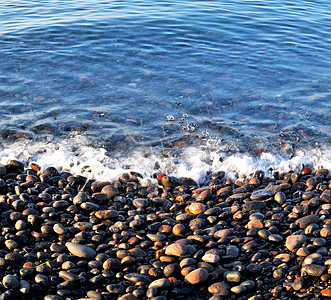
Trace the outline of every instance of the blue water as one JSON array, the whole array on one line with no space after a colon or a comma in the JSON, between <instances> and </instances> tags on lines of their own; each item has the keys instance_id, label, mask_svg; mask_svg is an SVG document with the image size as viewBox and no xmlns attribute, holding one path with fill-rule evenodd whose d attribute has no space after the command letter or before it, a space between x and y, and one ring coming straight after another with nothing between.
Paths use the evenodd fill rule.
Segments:
<instances>
[{"instance_id":1,"label":"blue water","mask_svg":"<svg viewBox=\"0 0 331 300\"><path fill-rule=\"evenodd\" d=\"M12 2L0 0L0 131L2 140L53 138L67 139L68 134L78 133L109 146L119 143L155 146L180 139L205 140L209 138L219 138L224 142L240 144L245 148L248 143L304 143L330 143L331 63L331 6L329 1L280 0L180 1L91 1L21 0Z\"/></svg>"}]
</instances>

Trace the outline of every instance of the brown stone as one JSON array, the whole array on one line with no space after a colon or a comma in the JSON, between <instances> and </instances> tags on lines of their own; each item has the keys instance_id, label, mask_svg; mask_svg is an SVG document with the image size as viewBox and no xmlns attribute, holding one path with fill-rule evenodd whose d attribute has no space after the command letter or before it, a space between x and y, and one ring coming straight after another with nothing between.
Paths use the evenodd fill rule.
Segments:
<instances>
[{"instance_id":1,"label":"brown stone","mask_svg":"<svg viewBox=\"0 0 331 300\"><path fill-rule=\"evenodd\" d=\"M191 284L198 284L204 282L208 279L208 271L204 268L199 268L189 273L185 276L185 282Z\"/></svg>"},{"instance_id":2,"label":"brown stone","mask_svg":"<svg viewBox=\"0 0 331 300\"><path fill-rule=\"evenodd\" d=\"M173 243L166 247L165 254L167 255L180 256L178 257L185 255L187 251L187 247L185 245L178 243Z\"/></svg>"},{"instance_id":3,"label":"brown stone","mask_svg":"<svg viewBox=\"0 0 331 300\"><path fill-rule=\"evenodd\" d=\"M189 212L195 215L201 214L205 212L205 205L201 203L195 202L193 203L191 203L188 208Z\"/></svg>"}]
</instances>

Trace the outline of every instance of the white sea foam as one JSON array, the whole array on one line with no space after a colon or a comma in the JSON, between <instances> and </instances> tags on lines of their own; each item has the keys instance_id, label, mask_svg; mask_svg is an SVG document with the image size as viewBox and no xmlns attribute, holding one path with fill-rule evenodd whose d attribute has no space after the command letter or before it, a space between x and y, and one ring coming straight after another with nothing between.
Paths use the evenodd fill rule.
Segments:
<instances>
[{"instance_id":1,"label":"white sea foam","mask_svg":"<svg viewBox=\"0 0 331 300\"><path fill-rule=\"evenodd\" d=\"M298 150L293 154L289 154L283 149L276 150L272 153L268 152L257 155L246 153L238 153L227 155L225 151L225 146L219 147L204 145L197 147L188 147L181 149L177 155L165 157L160 149L154 147L150 148L138 149L129 153L123 152L108 153L104 148L93 147L86 136L75 136L58 142L19 141L4 146L0 153L0 159L3 164L9 159L18 159L26 163L35 162L43 168L53 166L61 170L70 172L76 175L81 174L91 179L106 180L112 181L117 179L119 175L130 170L138 172L147 177L151 177L153 173L160 172L180 177L189 177L202 183L208 174L215 171L225 171L230 178L248 176L260 169L269 175L270 170L282 172L299 171L303 165L311 165L314 169L323 168L331 169L331 150L327 145L305 150Z\"/></svg>"}]
</instances>

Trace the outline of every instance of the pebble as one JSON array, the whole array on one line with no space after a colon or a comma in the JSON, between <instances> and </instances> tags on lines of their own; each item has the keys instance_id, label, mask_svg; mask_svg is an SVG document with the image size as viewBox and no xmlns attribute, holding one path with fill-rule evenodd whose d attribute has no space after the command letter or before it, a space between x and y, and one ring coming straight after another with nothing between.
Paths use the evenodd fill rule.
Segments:
<instances>
[{"instance_id":1,"label":"pebble","mask_svg":"<svg viewBox=\"0 0 331 300\"><path fill-rule=\"evenodd\" d=\"M135 284L138 282L142 282L146 284L150 284L152 281L148 276L136 273L129 273L125 275L124 274L124 278L129 281Z\"/></svg>"},{"instance_id":2,"label":"pebble","mask_svg":"<svg viewBox=\"0 0 331 300\"><path fill-rule=\"evenodd\" d=\"M319 223L319 217L315 215L307 215L309 216L305 216L296 220L295 223L297 225L302 229L304 229L309 225L313 223Z\"/></svg>"},{"instance_id":3,"label":"pebble","mask_svg":"<svg viewBox=\"0 0 331 300\"><path fill-rule=\"evenodd\" d=\"M249 212L253 210L258 210L256 211L264 210L266 207L267 206L265 202L260 201L256 200L257 201L250 201L244 204L243 207L243 212Z\"/></svg>"},{"instance_id":4,"label":"pebble","mask_svg":"<svg viewBox=\"0 0 331 300\"><path fill-rule=\"evenodd\" d=\"M187 247L184 245L180 243L173 243L166 247L165 252L166 255L181 256L185 255L187 251Z\"/></svg>"},{"instance_id":5,"label":"pebble","mask_svg":"<svg viewBox=\"0 0 331 300\"><path fill-rule=\"evenodd\" d=\"M306 265L318 263L322 260L322 255L318 253L314 253L309 255L304 259L303 264L304 265Z\"/></svg>"},{"instance_id":6,"label":"pebble","mask_svg":"<svg viewBox=\"0 0 331 300\"><path fill-rule=\"evenodd\" d=\"M203 261L209 263L215 263L219 262L220 258L219 255L210 253L209 254L205 254L202 258Z\"/></svg>"},{"instance_id":7,"label":"pebble","mask_svg":"<svg viewBox=\"0 0 331 300\"><path fill-rule=\"evenodd\" d=\"M20 285L19 281L18 280L15 276L11 275L7 275L3 277L2 282L3 286L8 289L17 289Z\"/></svg>"},{"instance_id":8,"label":"pebble","mask_svg":"<svg viewBox=\"0 0 331 300\"><path fill-rule=\"evenodd\" d=\"M83 258L91 258L95 257L96 253L95 250L89 247L82 245L70 242L67 242L65 245L70 252L71 253L75 256Z\"/></svg>"},{"instance_id":9,"label":"pebble","mask_svg":"<svg viewBox=\"0 0 331 300\"><path fill-rule=\"evenodd\" d=\"M307 237L303 235L291 235L287 237L286 240L285 246L291 251L297 250L298 249L307 241Z\"/></svg>"},{"instance_id":10,"label":"pebble","mask_svg":"<svg viewBox=\"0 0 331 300\"><path fill-rule=\"evenodd\" d=\"M188 273L185 277L185 282L193 285L195 284L199 284L205 282L208 278L208 271L204 268L198 268Z\"/></svg>"},{"instance_id":11,"label":"pebble","mask_svg":"<svg viewBox=\"0 0 331 300\"><path fill-rule=\"evenodd\" d=\"M65 234L67 230L66 229L62 224L57 223L55 224L54 224L53 228L54 232L60 235Z\"/></svg>"},{"instance_id":12,"label":"pebble","mask_svg":"<svg viewBox=\"0 0 331 300\"><path fill-rule=\"evenodd\" d=\"M240 272L236 271L231 271L226 273L225 274L225 279L229 282L240 282L241 280L241 276Z\"/></svg>"},{"instance_id":13,"label":"pebble","mask_svg":"<svg viewBox=\"0 0 331 300\"><path fill-rule=\"evenodd\" d=\"M140 174L132 172L123 174L116 182L97 182L51 168L42 171L10 166L0 174L0 196L1 232L0 269L3 273L0 298L19 297L28 299L36 295L42 299L116 299L244 299L286 299L312 297L328 297L331 265L329 257L331 221L329 211L331 207L330 172L322 172L318 175L312 171L304 175L300 173L278 174L279 178L269 178L259 171L252 177L233 181L223 176L212 175L209 183L200 188L189 178L179 179L159 173L157 180L143 179Z\"/></svg>"},{"instance_id":14,"label":"pebble","mask_svg":"<svg viewBox=\"0 0 331 300\"><path fill-rule=\"evenodd\" d=\"M240 294L246 291L247 289L247 287L243 285L237 285L239 286L235 286L230 289L231 291L232 292L236 294Z\"/></svg>"},{"instance_id":15,"label":"pebble","mask_svg":"<svg viewBox=\"0 0 331 300\"><path fill-rule=\"evenodd\" d=\"M218 294L223 292L227 292L230 288L229 285L224 282L217 282L212 284L208 287L208 289L209 293L214 294Z\"/></svg>"},{"instance_id":16,"label":"pebble","mask_svg":"<svg viewBox=\"0 0 331 300\"><path fill-rule=\"evenodd\" d=\"M149 288L157 288L155 289L162 288L168 288L171 284L170 280L167 278L162 278L155 280L153 282L152 281L148 287Z\"/></svg>"},{"instance_id":17,"label":"pebble","mask_svg":"<svg viewBox=\"0 0 331 300\"><path fill-rule=\"evenodd\" d=\"M191 203L188 208L189 212L195 215L198 215L204 213L206 209L205 210L205 206L204 204L197 202L193 202L195 203Z\"/></svg>"},{"instance_id":18,"label":"pebble","mask_svg":"<svg viewBox=\"0 0 331 300\"><path fill-rule=\"evenodd\" d=\"M326 266L323 266L315 264L309 264L302 267L301 270L302 273L306 273L311 276L321 276L327 268Z\"/></svg>"}]
</instances>

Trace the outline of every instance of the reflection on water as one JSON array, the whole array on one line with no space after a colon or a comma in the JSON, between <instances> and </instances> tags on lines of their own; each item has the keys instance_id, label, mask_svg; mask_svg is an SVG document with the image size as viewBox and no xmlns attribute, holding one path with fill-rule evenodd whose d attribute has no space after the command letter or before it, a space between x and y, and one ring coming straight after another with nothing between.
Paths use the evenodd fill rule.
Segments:
<instances>
[{"instance_id":1,"label":"reflection on water","mask_svg":"<svg viewBox=\"0 0 331 300\"><path fill-rule=\"evenodd\" d=\"M1 4L0 13L4 16L0 29L1 48L0 53L0 91L1 115L0 126L3 138L39 136L43 134L65 135L73 131L83 132L102 140L133 140L138 143L158 143L162 138L175 139L193 133L203 137L209 134L219 134L215 127L224 125L239 135L271 139L275 136L297 136L292 140L330 139L330 29L329 4L324 1L307 2L303 1L231 1L224 4L217 1L181 1L177 3L166 1L31 1L22 1ZM169 115L173 116L173 121L167 120ZM183 114L188 116L182 121Z\"/></svg>"}]
</instances>

